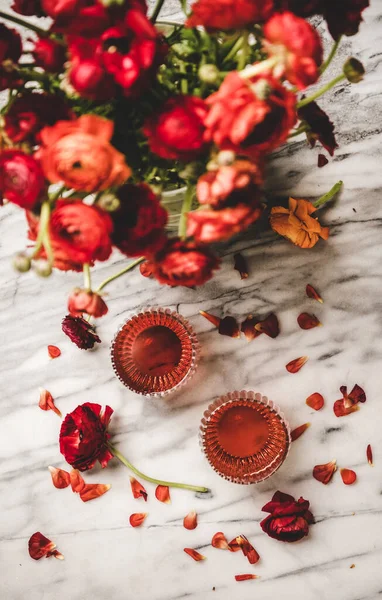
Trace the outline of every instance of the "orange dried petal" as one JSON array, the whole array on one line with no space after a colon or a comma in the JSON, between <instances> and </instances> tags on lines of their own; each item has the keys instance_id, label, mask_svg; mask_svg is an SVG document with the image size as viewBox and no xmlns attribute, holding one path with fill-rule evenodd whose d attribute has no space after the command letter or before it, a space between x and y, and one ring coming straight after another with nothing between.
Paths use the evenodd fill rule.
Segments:
<instances>
[{"instance_id":1,"label":"orange dried petal","mask_svg":"<svg viewBox=\"0 0 382 600\"><path fill-rule=\"evenodd\" d=\"M172 503L171 502L169 488L168 486L158 485L155 491L155 496L159 501L168 504Z\"/></svg>"},{"instance_id":2,"label":"orange dried petal","mask_svg":"<svg viewBox=\"0 0 382 600\"><path fill-rule=\"evenodd\" d=\"M227 316L220 320L221 321L218 328L219 334L234 338L240 338L241 334L239 325L237 321L233 316Z\"/></svg>"},{"instance_id":3,"label":"orange dried petal","mask_svg":"<svg viewBox=\"0 0 382 600\"><path fill-rule=\"evenodd\" d=\"M373 457L371 445L370 444L367 446L366 453L367 459L370 466L373 466Z\"/></svg>"},{"instance_id":4,"label":"orange dried petal","mask_svg":"<svg viewBox=\"0 0 382 600\"><path fill-rule=\"evenodd\" d=\"M259 579L260 577L260 576L253 574L238 574L240 575L235 575L235 580L238 581L244 581L248 580Z\"/></svg>"},{"instance_id":5,"label":"orange dried petal","mask_svg":"<svg viewBox=\"0 0 382 600\"><path fill-rule=\"evenodd\" d=\"M136 527L140 527L143 523L147 517L148 513L133 513L129 518L130 525L135 528Z\"/></svg>"},{"instance_id":6,"label":"orange dried petal","mask_svg":"<svg viewBox=\"0 0 382 600\"><path fill-rule=\"evenodd\" d=\"M225 549L225 550L229 549L228 541L227 540L223 532L217 532L213 537L211 543L213 547L220 549Z\"/></svg>"},{"instance_id":7,"label":"orange dried petal","mask_svg":"<svg viewBox=\"0 0 382 600\"><path fill-rule=\"evenodd\" d=\"M236 253L234 256L234 269L238 271L242 280L248 278L248 267L247 262L244 256L240 253Z\"/></svg>"},{"instance_id":8,"label":"orange dried petal","mask_svg":"<svg viewBox=\"0 0 382 600\"><path fill-rule=\"evenodd\" d=\"M148 495L145 489L140 482L133 477L130 477L130 480L131 488L134 498L143 498L147 503L147 499Z\"/></svg>"},{"instance_id":9,"label":"orange dried petal","mask_svg":"<svg viewBox=\"0 0 382 600\"><path fill-rule=\"evenodd\" d=\"M54 486L59 489L63 489L69 486L70 484L70 474L64 470L56 468L52 466L49 466L48 468L51 474L52 480Z\"/></svg>"},{"instance_id":10,"label":"orange dried petal","mask_svg":"<svg viewBox=\"0 0 382 600\"><path fill-rule=\"evenodd\" d=\"M323 299L322 298L315 288L310 284L307 284L306 289L306 293L308 297L313 299L321 303L323 303Z\"/></svg>"},{"instance_id":11,"label":"orange dried petal","mask_svg":"<svg viewBox=\"0 0 382 600\"><path fill-rule=\"evenodd\" d=\"M53 550L56 548L56 544L43 535L41 532L35 532L30 538L28 542L28 547L29 553L32 559L38 560L45 556L47 557L52 555Z\"/></svg>"},{"instance_id":12,"label":"orange dried petal","mask_svg":"<svg viewBox=\"0 0 382 600\"><path fill-rule=\"evenodd\" d=\"M341 476L344 484L347 485L351 485L356 481L357 477L357 476L354 470L349 469L345 468L341 468L340 471Z\"/></svg>"},{"instance_id":13,"label":"orange dried petal","mask_svg":"<svg viewBox=\"0 0 382 600\"><path fill-rule=\"evenodd\" d=\"M77 469L73 469L70 473L70 482L72 489L73 492L77 493L81 493L85 486L86 485L84 480L80 473Z\"/></svg>"},{"instance_id":14,"label":"orange dried petal","mask_svg":"<svg viewBox=\"0 0 382 600\"><path fill-rule=\"evenodd\" d=\"M350 414L359 410L359 406L358 405L354 405L347 407L345 405L345 401L344 399L340 399L335 402L333 406L333 410L336 416L337 417L341 417L346 416Z\"/></svg>"},{"instance_id":15,"label":"orange dried petal","mask_svg":"<svg viewBox=\"0 0 382 600\"><path fill-rule=\"evenodd\" d=\"M323 396L319 393L312 393L306 400L306 404L311 408L317 411L321 409L324 405L324 400Z\"/></svg>"},{"instance_id":16,"label":"orange dried petal","mask_svg":"<svg viewBox=\"0 0 382 600\"><path fill-rule=\"evenodd\" d=\"M197 526L197 515L195 511L190 511L186 517L184 517L183 524L186 529L191 530L195 529Z\"/></svg>"},{"instance_id":17,"label":"orange dried petal","mask_svg":"<svg viewBox=\"0 0 382 600\"><path fill-rule=\"evenodd\" d=\"M87 502L101 496L110 490L111 486L110 484L85 484L79 493L80 493L80 497L83 502Z\"/></svg>"},{"instance_id":18,"label":"orange dried petal","mask_svg":"<svg viewBox=\"0 0 382 600\"><path fill-rule=\"evenodd\" d=\"M312 424L308 423L306 423L294 429L291 433L291 441L293 442L299 438L310 426Z\"/></svg>"},{"instance_id":19,"label":"orange dried petal","mask_svg":"<svg viewBox=\"0 0 382 600\"><path fill-rule=\"evenodd\" d=\"M255 328L258 332L263 333L274 339L279 335L280 331L279 322L277 317L274 313L270 313L264 320L258 322L255 326Z\"/></svg>"},{"instance_id":20,"label":"orange dried petal","mask_svg":"<svg viewBox=\"0 0 382 600\"><path fill-rule=\"evenodd\" d=\"M237 538L235 538L230 542L229 542L228 546L230 551L232 552L236 552L240 550L241 548L237 541Z\"/></svg>"},{"instance_id":21,"label":"orange dried petal","mask_svg":"<svg viewBox=\"0 0 382 600\"><path fill-rule=\"evenodd\" d=\"M250 341L254 339L262 334L262 332L257 330L256 326L259 322L259 320L251 315L249 315L241 325L241 330L244 334L247 340Z\"/></svg>"},{"instance_id":22,"label":"orange dried petal","mask_svg":"<svg viewBox=\"0 0 382 600\"><path fill-rule=\"evenodd\" d=\"M49 345L47 346L49 357L52 359L54 359L60 356L61 355L61 351L57 346L53 345Z\"/></svg>"},{"instance_id":23,"label":"orange dried petal","mask_svg":"<svg viewBox=\"0 0 382 600\"><path fill-rule=\"evenodd\" d=\"M55 405L54 400L51 394L48 390L40 388L40 391L39 406L42 410L46 411L51 410L57 414L58 416L62 417L62 415L58 408Z\"/></svg>"},{"instance_id":24,"label":"orange dried petal","mask_svg":"<svg viewBox=\"0 0 382 600\"><path fill-rule=\"evenodd\" d=\"M298 325L299 325L301 329L306 330L308 330L322 325L321 323L315 315L304 312L300 314L297 318Z\"/></svg>"},{"instance_id":25,"label":"orange dried petal","mask_svg":"<svg viewBox=\"0 0 382 600\"><path fill-rule=\"evenodd\" d=\"M289 362L286 366L287 371L293 374L298 372L304 365L307 362L308 358L307 356L303 356L293 360Z\"/></svg>"},{"instance_id":26,"label":"orange dried petal","mask_svg":"<svg viewBox=\"0 0 382 600\"><path fill-rule=\"evenodd\" d=\"M199 313L210 322L218 328L221 320L220 318L209 313L201 310Z\"/></svg>"},{"instance_id":27,"label":"orange dried petal","mask_svg":"<svg viewBox=\"0 0 382 600\"><path fill-rule=\"evenodd\" d=\"M194 560L198 562L206 559L206 557L198 552L197 550L189 548L184 548L184 552L190 556Z\"/></svg>"},{"instance_id":28,"label":"orange dried petal","mask_svg":"<svg viewBox=\"0 0 382 600\"><path fill-rule=\"evenodd\" d=\"M244 555L248 560L250 564L255 564L259 561L260 557L255 549L249 541L244 535L240 535L236 537L236 541L240 548L241 548Z\"/></svg>"},{"instance_id":29,"label":"orange dried petal","mask_svg":"<svg viewBox=\"0 0 382 600\"><path fill-rule=\"evenodd\" d=\"M325 485L329 483L337 469L336 460L332 460L328 464L316 465L313 470L313 477Z\"/></svg>"}]
</instances>

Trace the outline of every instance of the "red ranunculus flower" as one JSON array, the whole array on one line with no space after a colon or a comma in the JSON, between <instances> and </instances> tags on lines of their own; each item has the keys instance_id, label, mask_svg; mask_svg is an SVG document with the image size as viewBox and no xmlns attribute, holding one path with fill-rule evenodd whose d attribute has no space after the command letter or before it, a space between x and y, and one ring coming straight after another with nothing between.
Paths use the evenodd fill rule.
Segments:
<instances>
[{"instance_id":1,"label":"red ranunculus flower","mask_svg":"<svg viewBox=\"0 0 382 600\"><path fill-rule=\"evenodd\" d=\"M247 200L249 191L262 183L263 179L262 169L259 165L247 160L236 160L231 164L223 165L215 170L210 170L199 178L196 190L198 200L200 204L210 205L216 208L224 207L228 200L231 205L233 195L237 198L246 196Z\"/></svg>"},{"instance_id":2,"label":"red ranunculus flower","mask_svg":"<svg viewBox=\"0 0 382 600\"><path fill-rule=\"evenodd\" d=\"M108 307L100 295L90 290L75 288L71 293L68 300L68 311L73 316L80 316L85 313L97 318L104 316L108 311Z\"/></svg>"},{"instance_id":3,"label":"red ranunculus flower","mask_svg":"<svg viewBox=\"0 0 382 600\"><path fill-rule=\"evenodd\" d=\"M316 102L312 102L298 110L298 116L308 127L306 134L311 147L315 146L317 139L321 144L333 157L334 150L338 147L335 137L333 124L326 113L318 106Z\"/></svg>"},{"instance_id":4,"label":"red ranunculus flower","mask_svg":"<svg viewBox=\"0 0 382 600\"><path fill-rule=\"evenodd\" d=\"M59 200L51 215L50 226L50 234L53 242L62 248L66 255L75 263L87 263L96 260L104 261L108 259L112 251L110 235L113 229L113 223L108 213L94 206L89 206L78 200Z\"/></svg>"},{"instance_id":5,"label":"red ranunculus flower","mask_svg":"<svg viewBox=\"0 0 382 600\"><path fill-rule=\"evenodd\" d=\"M178 96L168 99L161 110L148 118L144 126L143 131L148 138L151 151L163 158L186 161L195 159L201 154L206 145L204 138L205 127L204 123L208 110L204 100L191 96Z\"/></svg>"},{"instance_id":6,"label":"red ranunculus flower","mask_svg":"<svg viewBox=\"0 0 382 600\"><path fill-rule=\"evenodd\" d=\"M286 78L291 83L302 89L316 82L319 76L319 67L322 62L323 52L321 40L315 29L304 19L296 16L292 12L277 13L268 20L264 27L264 46L268 53L278 58L277 74Z\"/></svg>"},{"instance_id":7,"label":"red ranunculus flower","mask_svg":"<svg viewBox=\"0 0 382 600\"><path fill-rule=\"evenodd\" d=\"M41 0L15 0L11 6L12 10L17 13L27 16L37 16L39 17L44 15L41 5Z\"/></svg>"},{"instance_id":8,"label":"red ranunculus flower","mask_svg":"<svg viewBox=\"0 0 382 600\"><path fill-rule=\"evenodd\" d=\"M117 195L120 202L120 209L110 213L114 223L114 229L111 237L112 241L120 250L128 256L146 256L154 253L161 249L167 240L164 230L167 220L167 212L161 205L159 199L146 184L135 185L127 184L118 189Z\"/></svg>"},{"instance_id":9,"label":"red ranunculus flower","mask_svg":"<svg viewBox=\"0 0 382 600\"><path fill-rule=\"evenodd\" d=\"M100 343L101 341L92 325L80 317L75 317L71 315L67 315L62 322L62 331L69 337L71 341L81 349L90 349L94 347L95 343Z\"/></svg>"},{"instance_id":10,"label":"red ranunculus flower","mask_svg":"<svg viewBox=\"0 0 382 600\"><path fill-rule=\"evenodd\" d=\"M270 502L261 509L265 512L271 513L260 524L263 531L273 538L285 542L294 542L299 540L308 535L309 530L309 526L313 521L313 515L309 510L310 502L301 498L297 501L290 495L277 491Z\"/></svg>"},{"instance_id":11,"label":"red ranunculus flower","mask_svg":"<svg viewBox=\"0 0 382 600\"><path fill-rule=\"evenodd\" d=\"M18 86L19 82L16 75L9 69L4 66L7 62L13 63L17 63L22 53L22 43L20 35L16 30L8 28L2 23L0 23L0 91L8 88Z\"/></svg>"},{"instance_id":12,"label":"red ranunculus flower","mask_svg":"<svg viewBox=\"0 0 382 600\"><path fill-rule=\"evenodd\" d=\"M116 91L116 85L111 74L106 71L103 62L103 49L98 39L91 39L75 36L69 36L70 68L69 74L70 82L78 93L83 97L101 102L109 99L115 97Z\"/></svg>"},{"instance_id":13,"label":"red ranunculus flower","mask_svg":"<svg viewBox=\"0 0 382 600\"><path fill-rule=\"evenodd\" d=\"M66 60L66 47L49 38L39 38L37 41L32 52L36 65L43 68L48 72L55 73L61 71Z\"/></svg>"},{"instance_id":14,"label":"red ranunculus flower","mask_svg":"<svg viewBox=\"0 0 382 600\"><path fill-rule=\"evenodd\" d=\"M219 210L207 209L203 209L189 213L187 223L187 235L193 237L197 242L204 243L211 243L228 239L234 235L246 229L250 225L259 219L262 213L262 206L255 197L251 204L240 203Z\"/></svg>"},{"instance_id":15,"label":"red ranunculus flower","mask_svg":"<svg viewBox=\"0 0 382 600\"><path fill-rule=\"evenodd\" d=\"M106 28L110 26L111 21L110 14L101 1L95 0L41 0L44 11L55 20L52 29L55 32L74 35L81 35L93 37L100 35Z\"/></svg>"},{"instance_id":16,"label":"red ranunculus flower","mask_svg":"<svg viewBox=\"0 0 382 600\"><path fill-rule=\"evenodd\" d=\"M289 132L296 120L296 95L289 91L278 81L269 74L262 74L245 80L236 72L232 72L226 77L219 90L208 97L206 101L210 106L210 111L205 120L206 129L205 140L214 142L220 149L232 149L238 153L247 155L255 159L259 156L274 149L286 140Z\"/></svg>"},{"instance_id":17,"label":"red ranunculus flower","mask_svg":"<svg viewBox=\"0 0 382 600\"><path fill-rule=\"evenodd\" d=\"M191 7L192 12L186 23L186 27L195 27L199 25L203 26L208 30L222 30L241 29L253 24L265 21L271 14L273 10L273 0L216 0L216 2L211 2L211 0L197 0Z\"/></svg>"},{"instance_id":18,"label":"red ranunculus flower","mask_svg":"<svg viewBox=\"0 0 382 600\"><path fill-rule=\"evenodd\" d=\"M213 271L219 267L220 261L208 248L196 245L195 243L182 241L177 238L168 239L167 245L149 261L147 267L152 269L152 274L160 283L167 284L171 286L183 286L190 287L202 285L212 277Z\"/></svg>"},{"instance_id":19,"label":"red ranunculus flower","mask_svg":"<svg viewBox=\"0 0 382 600\"><path fill-rule=\"evenodd\" d=\"M42 197L46 189L46 183L45 178L39 163L31 156L19 150L4 150L0 155L0 204L5 199L25 209L32 210Z\"/></svg>"},{"instance_id":20,"label":"red ranunculus flower","mask_svg":"<svg viewBox=\"0 0 382 600\"><path fill-rule=\"evenodd\" d=\"M107 405L103 411L101 405L93 403L84 403L66 416L62 424L59 437L60 447L60 451L63 455L65 459L72 467L81 471L85 471L91 469L98 460L103 468L107 466L108 462L114 457L108 448L107 443L110 436L107 431L108 426L114 410Z\"/></svg>"}]
</instances>

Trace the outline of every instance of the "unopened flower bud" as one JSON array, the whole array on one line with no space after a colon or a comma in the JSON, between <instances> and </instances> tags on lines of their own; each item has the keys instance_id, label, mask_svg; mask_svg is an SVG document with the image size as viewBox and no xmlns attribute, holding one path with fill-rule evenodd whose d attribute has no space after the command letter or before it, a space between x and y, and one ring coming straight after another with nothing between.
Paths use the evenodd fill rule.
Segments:
<instances>
[{"instance_id":1,"label":"unopened flower bud","mask_svg":"<svg viewBox=\"0 0 382 600\"><path fill-rule=\"evenodd\" d=\"M219 69L213 64L205 64L200 67L198 73L199 79L205 83L212 84L216 83L219 78L220 74Z\"/></svg>"},{"instance_id":2,"label":"unopened flower bud","mask_svg":"<svg viewBox=\"0 0 382 600\"><path fill-rule=\"evenodd\" d=\"M228 166L234 163L235 159L235 153L231 150L223 150L218 153L217 158L218 159L216 159L219 166Z\"/></svg>"},{"instance_id":3,"label":"unopened flower bud","mask_svg":"<svg viewBox=\"0 0 382 600\"><path fill-rule=\"evenodd\" d=\"M363 77L365 73L365 70L362 63L354 57L350 57L345 63L343 67L343 71L345 75L349 82L354 83L358 83L363 80Z\"/></svg>"},{"instance_id":4,"label":"unopened flower bud","mask_svg":"<svg viewBox=\"0 0 382 600\"><path fill-rule=\"evenodd\" d=\"M14 268L21 273L29 271L31 267L31 261L29 257L24 253L20 251L13 259L12 263Z\"/></svg>"},{"instance_id":5,"label":"unopened flower bud","mask_svg":"<svg viewBox=\"0 0 382 600\"><path fill-rule=\"evenodd\" d=\"M259 79L256 83L251 86L251 88L256 96L261 100L266 100L270 95L272 91L272 89L267 80L263 79Z\"/></svg>"},{"instance_id":6,"label":"unopened flower bud","mask_svg":"<svg viewBox=\"0 0 382 600\"><path fill-rule=\"evenodd\" d=\"M112 193L104 193L99 197L97 201L97 205L102 209L108 212L113 212L119 209L120 207L120 201L118 197Z\"/></svg>"},{"instance_id":7,"label":"unopened flower bud","mask_svg":"<svg viewBox=\"0 0 382 600\"><path fill-rule=\"evenodd\" d=\"M37 260L39 261L35 261L33 267L37 275L41 277L48 277L51 275L52 271L52 267L50 263L48 261L44 260Z\"/></svg>"}]
</instances>

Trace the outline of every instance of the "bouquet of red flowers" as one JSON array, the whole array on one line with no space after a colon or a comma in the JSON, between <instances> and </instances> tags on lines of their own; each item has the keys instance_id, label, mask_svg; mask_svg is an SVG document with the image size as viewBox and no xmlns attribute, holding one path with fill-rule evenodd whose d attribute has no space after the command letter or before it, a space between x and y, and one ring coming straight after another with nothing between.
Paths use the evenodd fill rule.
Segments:
<instances>
[{"instance_id":1,"label":"bouquet of red flowers","mask_svg":"<svg viewBox=\"0 0 382 600\"><path fill-rule=\"evenodd\" d=\"M225 240L249 227L267 211L262 189L266 157L290 137L305 133L311 146L319 141L331 156L336 147L333 125L314 100L343 80L358 83L364 72L360 62L350 57L341 73L310 96L304 89L318 81L333 58L342 36L356 34L369 0L215 0L197 0L186 13L184 25L164 23L157 20L165 0L159 0L151 17L143 0L14 0L12 14L0 13L2 19L30 28L34 35L23 45L19 32L0 21L0 90L9 89L9 99L2 110L0 140L0 201L14 203L25 211L31 247L14 258L15 267L22 272L33 268L40 276L49 276L53 269L84 271L85 285L71 292L63 330L81 347L91 347L98 339L92 327L82 318L84 314L99 318L109 310L100 293L110 279L94 291L91 287L90 270L97 261L106 261L114 249L133 259L120 274L139 264L143 275L155 277L160 283L193 287L208 280L220 263L210 244ZM310 248L330 234L313 213L337 191L338 186L315 203L290 198L289 207L277 206L268 211L271 228L302 248ZM306 18L316 14L324 15L335 44L325 62L320 36ZM177 234L169 232L168 222L175 223L168 196L184 191L179 213ZM52 18L48 31L32 24L19 15ZM328 159L320 155L321 167Z\"/></svg>"}]
</instances>

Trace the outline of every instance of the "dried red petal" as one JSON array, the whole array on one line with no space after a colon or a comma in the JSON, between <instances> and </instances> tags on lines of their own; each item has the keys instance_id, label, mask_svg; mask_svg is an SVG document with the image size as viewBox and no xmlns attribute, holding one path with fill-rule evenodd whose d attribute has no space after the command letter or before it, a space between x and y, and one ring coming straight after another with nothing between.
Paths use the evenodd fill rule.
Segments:
<instances>
[{"instance_id":1,"label":"dried red petal","mask_svg":"<svg viewBox=\"0 0 382 600\"><path fill-rule=\"evenodd\" d=\"M367 446L366 453L367 459L370 466L373 466L373 457L371 445L370 444Z\"/></svg>"},{"instance_id":2,"label":"dried red petal","mask_svg":"<svg viewBox=\"0 0 382 600\"><path fill-rule=\"evenodd\" d=\"M130 477L130 482L132 491L134 498L143 498L146 502L147 500L148 495L145 489L140 482L135 479L134 477Z\"/></svg>"},{"instance_id":3,"label":"dried red petal","mask_svg":"<svg viewBox=\"0 0 382 600\"><path fill-rule=\"evenodd\" d=\"M64 470L59 469L52 466L48 466L49 470L51 474L52 480L54 486L59 489L63 489L69 486L70 484L70 474Z\"/></svg>"},{"instance_id":4,"label":"dried red petal","mask_svg":"<svg viewBox=\"0 0 382 600\"><path fill-rule=\"evenodd\" d=\"M206 559L206 557L198 552L199 551L189 548L184 548L184 552L187 554L196 561L201 561Z\"/></svg>"},{"instance_id":5,"label":"dried red petal","mask_svg":"<svg viewBox=\"0 0 382 600\"><path fill-rule=\"evenodd\" d=\"M54 400L51 394L48 390L40 388L40 393L39 406L42 410L46 411L51 410L57 414L58 416L62 417L62 415L58 408L55 405Z\"/></svg>"},{"instance_id":6,"label":"dried red petal","mask_svg":"<svg viewBox=\"0 0 382 600\"><path fill-rule=\"evenodd\" d=\"M236 536L236 541L240 548L241 548L244 555L248 560L250 564L255 564L260 560L260 556L252 545L247 538L243 535Z\"/></svg>"},{"instance_id":7,"label":"dried red petal","mask_svg":"<svg viewBox=\"0 0 382 600\"><path fill-rule=\"evenodd\" d=\"M219 327L221 319L220 318L205 311L199 311L200 314L210 322L217 327Z\"/></svg>"},{"instance_id":8,"label":"dried red petal","mask_svg":"<svg viewBox=\"0 0 382 600\"><path fill-rule=\"evenodd\" d=\"M191 511L184 518L183 523L184 527L189 530L192 530L196 528L198 523L197 522L197 515L195 511Z\"/></svg>"},{"instance_id":9,"label":"dried red petal","mask_svg":"<svg viewBox=\"0 0 382 600\"><path fill-rule=\"evenodd\" d=\"M318 157L318 163L317 163L319 168L321 168L325 166L329 162L326 156L322 154L319 154Z\"/></svg>"},{"instance_id":10,"label":"dried red petal","mask_svg":"<svg viewBox=\"0 0 382 600\"><path fill-rule=\"evenodd\" d=\"M321 323L315 315L303 312L297 318L298 325L299 325L301 329L306 330L321 326L322 325Z\"/></svg>"},{"instance_id":11,"label":"dried red petal","mask_svg":"<svg viewBox=\"0 0 382 600\"><path fill-rule=\"evenodd\" d=\"M357 477L355 471L345 468L341 468L340 473L344 484L346 485L350 485L354 483L356 481Z\"/></svg>"},{"instance_id":12,"label":"dried red petal","mask_svg":"<svg viewBox=\"0 0 382 600\"><path fill-rule=\"evenodd\" d=\"M237 538L235 538L230 542L229 542L228 546L230 551L232 552L236 552L240 550L241 548L238 542L237 543Z\"/></svg>"},{"instance_id":13,"label":"dried red petal","mask_svg":"<svg viewBox=\"0 0 382 600\"><path fill-rule=\"evenodd\" d=\"M111 487L111 484L85 484L79 493L80 493L80 497L83 502L87 502L91 500L99 497L108 492Z\"/></svg>"},{"instance_id":14,"label":"dried red petal","mask_svg":"<svg viewBox=\"0 0 382 600\"><path fill-rule=\"evenodd\" d=\"M62 560L64 560L64 555L57 550L54 550L50 552L46 555L47 558L51 556L53 556L57 559Z\"/></svg>"},{"instance_id":15,"label":"dried red petal","mask_svg":"<svg viewBox=\"0 0 382 600\"><path fill-rule=\"evenodd\" d=\"M242 574L238 575L235 575L235 580L238 581L243 581L260 578L260 576L253 574Z\"/></svg>"},{"instance_id":16,"label":"dried red petal","mask_svg":"<svg viewBox=\"0 0 382 600\"><path fill-rule=\"evenodd\" d=\"M337 469L336 460L333 460L328 463L321 465L316 465L313 470L313 477L325 485L329 483Z\"/></svg>"},{"instance_id":17,"label":"dried red petal","mask_svg":"<svg viewBox=\"0 0 382 600\"><path fill-rule=\"evenodd\" d=\"M172 503L171 502L169 488L168 486L158 485L155 491L155 496L159 501L168 504Z\"/></svg>"},{"instance_id":18,"label":"dried red petal","mask_svg":"<svg viewBox=\"0 0 382 600\"><path fill-rule=\"evenodd\" d=\"M241 332L240 334L240 329L239 325L237 321L233 316L227 316L220 320L220 323L218 328L219 334L234 338L240 338Z\"/></svg>"},{"instance_id":19,"label":"dried red petal","mask_svg":"<svg viewBox=\"0 0 382 600\"><path fill-rule=\"evenodd\" d=\"M48 557L54 555L53 552L56 547L56 544L47 538L40 532L35 532L30 538L28 542L28 548L30 556L35 560L38 560L45 556ZM61 558L63 556L59 553L56 553L59 554Z\"/></svg>"},{"instance_id":20,"label":"dried red petal","mask_svg":"<svg viewBox=\"0 0 382 600\"><path fill-rule=\"evenodd\" d=\"M261 331L257 331L256 326L259 322L259 320L251 315L249 315L241 325L241 330L244 334L247 340L250 341L256 338L262 334L262 332Z\"/></svg>"},{"instance_id":21,"label":"dried red petal","mask_svg":"<svg viewBox=\"0 0 382 600\"><path fill-rule=\"evenodd\" d=\"M279 322L277 317L274 313L270 313L264 320L260 321L255 325L255 329L260 333L264 333L270 337L275 339L279 335L280 331Z\"/></svg>"},{"instance_id":22,"label":"dried red petal","mask_svg":"<svg viewBox=\"0 0 382 600\"><path fill-rule=\"evenodd\" d=\"M293 360L289 362L286 366L287 371L293 374L298 372L304 365L307 362L308 358L307 356L303 356Z\"/></svg>"},{"instance_id":23,"label":"dried red petal","mask_svg":"<svg viewBox=\"0 0 382 600\"><path fill-rule=\"evenodd\" d=\"M366 395L363 389L357 384L356 384L348 395L346 395L346 388L347 387L343 386L345 390L344 396L345 400L345 406L346 408L352 405L358 404L359 402L363 403L366 402ZM340 389L342 393L343 388L340 388Z\"/></svg>"},{"instance_id":24,"label":"dried red petal","mask_svg":"<svg viewBox=\"0 0 382 600\"><path fill-rule=\"evenodd\" d=\"M223 549L227 550L230 549L228 543L228 542L223 532L217 532L213 537L211 542L212 546L219 549Z\"/></svg>"},{"instance_id":25,"label":"dried red petal","mask_svg":"<svg viewBox=\"0 0 382 600\"><path fill-rule=\"evenodd\" d=\"M234 269L238 271L242 280L248 278L248 267L247 262L244 256L240 253L236 253L234 256Z\"/></svg>"},{"instance_id":26,"label":"dried red petal","mask_svg":"<svg viewBox=\"0 0 382 600\"><path fill-rule=\"evenodd\" d=\"M73 492L77 493L81 493L85 486L86 485L84 480L80 473L77 469L73 469L70 473L70 482L72 489Z\"/></svg>"},{"instance_id":27,"label":"dried red petal","mask_svg":"<svg viewBox=\"0 0 382 600\"><path fill-rule=\"evenodd\" d=\"M307 284L306 289L306 293L308 297L313 299L321 303L323 303L323 299L322 298L315 288L310 284Z\"/></svg>"},{"instance_id":28,"label":"dried red petal","mask_svg":"<svg viewBox=\"0 0 382 600\"><path fill-rule=\"evenodd\" d=\"M142 525L146 518L148 514L149 513L135 513L131 515L130 514L129 521L131 526L134 527L138 527Z\"/></svg>"},{"instance_id":29,"label":"dried red petal","mask_svg":"<svg viewBox=\"0 0 382 600\"><path fill-rule=\"evenodd\" d=\"M292 442L293 442L299 438L310 426L312 424L308 423L306 423L294 429L291 433L291 438Z\"/></svg>"},{"instance_id":30,"label":"dried red petal","mask_svg":"<svg viewBox=\"0 0 382 600\"><path fill-rule=\"evenodd\" d=\"M344 399L340 399L335 402L333 406L333 410L336 416L337 417L341 417L346 416L350 414L359 410L359 406L357 405L350 406L347 408L345 407L345 403Z\"/></svg>"},{"instance_id":31,"label":"dried red petal","mask_svg":"<svg viewBox=\"0 0 382 600\"><path fill-rule=\"evenodd\" d=\"M56 346L52 345L48 345L48 348L47 346L49 357L52 359L54 359L60 356L61 354L61 350Z\"/></svg>"},{"instance_id":32,"label":"dried red petal","mask_svg":"<svg viewBox=\"0 0 382 600\"><path fill-rule=\"evenodd\" d=\"M306 400L306 404L313 409L317 411L321 409L324 405L324 400L323 396L319 393L312 393Z\"/></svg>"}]
</instances>

